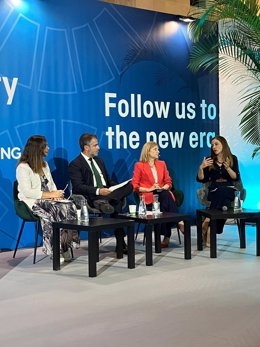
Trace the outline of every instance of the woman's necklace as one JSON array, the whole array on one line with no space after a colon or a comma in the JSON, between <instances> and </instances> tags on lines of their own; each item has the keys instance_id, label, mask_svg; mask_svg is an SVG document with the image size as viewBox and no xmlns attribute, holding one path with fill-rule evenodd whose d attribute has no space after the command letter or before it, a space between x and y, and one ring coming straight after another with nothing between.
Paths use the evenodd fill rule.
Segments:
<instances>
[{"instance_id":1,"label":"woman's necklace","mask_svg":"<svg viewBox=\"0 0 260 347\"><path fill-rule=\"evenodd\" d=\"M225 160L220 160L218 159L216 160L218 164L222 165L224 161Z\"/></svg>"}]
</instances>

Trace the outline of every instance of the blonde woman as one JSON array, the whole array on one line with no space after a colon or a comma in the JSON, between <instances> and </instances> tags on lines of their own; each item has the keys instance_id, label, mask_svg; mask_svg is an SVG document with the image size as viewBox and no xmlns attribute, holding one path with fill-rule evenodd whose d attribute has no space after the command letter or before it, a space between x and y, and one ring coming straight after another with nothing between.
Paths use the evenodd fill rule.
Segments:
<instances>
[{"instance_id":1,"label":"blonde woman","mask_svg":"<svg viewBox=\"0 0 260 347\"><path fill-rule=\"evenodd\" d=\"M148 142L143 145L140 157L140 161L135 164L132 182L134 191L144 196L146 205L151 208L153 201L153 194L158 194L159 196L160 208L162 212L178 212L178 210L173 193L171 191L172 185L172 181L165 162L161 160L158 160L159 156L159 148L156 142ZM161 230L164 237L160 247L164 248L168 248L171 234L172 223L162 224ZM179 222L180 231L184 232L184 226L183 222Z\"/></svg>"}]
</instances>

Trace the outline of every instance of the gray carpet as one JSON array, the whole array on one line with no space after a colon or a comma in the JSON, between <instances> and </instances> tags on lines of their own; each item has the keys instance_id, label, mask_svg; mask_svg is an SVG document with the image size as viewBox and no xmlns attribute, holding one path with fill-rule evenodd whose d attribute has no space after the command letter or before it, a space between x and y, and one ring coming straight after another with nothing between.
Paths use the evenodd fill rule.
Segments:
<instances>
[{"instance_id":1,"label":"gray carpet","mask_svg":"<svg viewBox=\"0 0 260 347\"><path fill-rule=\"evenodd\" d=\"M218 259L209 259L209 249L200 252L196 251L196 232L192 230L192 260L183 260L183 245L179 247L176 232L170 241L173 247L154 256L154 266L146 268L141 236L136 245L136 269L127 269L127 258L119 260L114 258L114 239L104 239L101 248L101 260L98 266L98 277L89 279L87 271L87 242L83 242L81 250L75 252L76 259L71 263L63 266L60 272L52 272L52 262L38 251L37 264L32 265L32 253L0 279L0 319L1 323L0 338L1 346L80 346L135 347L144 346L213 347L217 346L230 347L260 347L260 257L255 257L255 228L247 225L247 250L240 250L236 226L226 226L224 234L218 237Z\"/></svg>"}]
</instances>

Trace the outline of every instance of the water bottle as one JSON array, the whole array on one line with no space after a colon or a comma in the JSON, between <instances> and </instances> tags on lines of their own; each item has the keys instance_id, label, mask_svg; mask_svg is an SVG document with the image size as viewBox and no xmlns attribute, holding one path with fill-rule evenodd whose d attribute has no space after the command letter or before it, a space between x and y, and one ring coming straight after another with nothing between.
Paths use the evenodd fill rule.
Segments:
<instances>
[{"instance_id":1,"label":"water bottle","mask_svg":"<svg viewBox=\"0 0 260 347\"><path fill-rule=\"evenodd\" d=\"M241 204L240 195L240 191L235 191L234 206L234 212L242 211L241 210Z\"/></svg>"},{"instance_id":2,"label":"water bottle","mask_svg":"<svg viewBox=\"0 0 260 347\"><path fill-rule=\"evenodd\" d=\"M89 216L88 209L86 203L87 202L83 202L81 208L81 220L86 221L84 222L88 222L89 220Z\"/></svg>"},{"instance_id":3,"label":"water bottle","mask_svg":"<svg viewBox=\"0 0 260 347\"><path fill-rule=\"evenodd\" d=\"M158 198L159 200L159 196L156 194L153 195L154 200L152 206L152 213L155 215L160 214L160 204Z\"/></svg>"},{"instance_id":4,"label":"water bottle","mask_svg":"<svg viewBox=\"0 0 260 347\"><path fill-rule=\"evenodd\" d=\"M138 211L138 215L141 216L146 216L146 209L145 198L142 194L140 197L140 199Z\"/></svg>"}]
</instances>

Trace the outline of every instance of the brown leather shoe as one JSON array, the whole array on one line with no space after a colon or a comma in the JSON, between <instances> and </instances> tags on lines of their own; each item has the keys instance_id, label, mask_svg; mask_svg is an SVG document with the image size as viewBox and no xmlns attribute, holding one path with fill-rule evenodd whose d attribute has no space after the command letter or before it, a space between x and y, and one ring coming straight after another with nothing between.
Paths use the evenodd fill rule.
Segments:
<instances>
[{"instance_id":1,"label":"brown leather shoe","mask_svg":"<svg viewBox=\"0 0 260 347\"><path fill-rule=\"evenodd\" d=\"M166 237L165 237L161 243L161 248L168 248L169 247L169 243L170 239Z\"/></svg>"}]
</instances>

